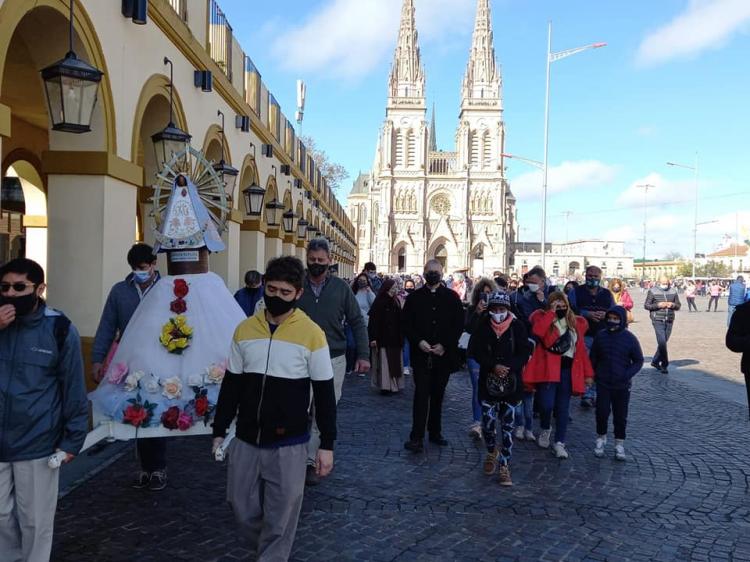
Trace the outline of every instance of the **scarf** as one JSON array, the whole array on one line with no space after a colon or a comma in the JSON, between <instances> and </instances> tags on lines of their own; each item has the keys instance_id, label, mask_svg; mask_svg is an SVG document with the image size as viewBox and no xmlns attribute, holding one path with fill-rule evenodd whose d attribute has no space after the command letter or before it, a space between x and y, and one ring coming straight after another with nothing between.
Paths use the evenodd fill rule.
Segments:
<instances>
[{"instance_id":1,"label":"scarf","mask_svg":"<svg viewBox=\"0 0 750 562\"><path fill-rule=\"evenodd\" d=\"M509 313L506 319L502 322L498 324L490 317L490 324L493 330L498 338L502 336L506 332L510 326L514 318L513 314Z\"/></svg>"}]
</instances>

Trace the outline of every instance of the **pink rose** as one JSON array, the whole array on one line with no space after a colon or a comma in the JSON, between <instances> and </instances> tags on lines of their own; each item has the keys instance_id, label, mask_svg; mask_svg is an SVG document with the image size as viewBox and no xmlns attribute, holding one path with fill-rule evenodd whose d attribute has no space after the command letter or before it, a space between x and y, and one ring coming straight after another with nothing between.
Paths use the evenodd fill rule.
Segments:
<instances>
[{"instance_id":1,"label":"pink rose","mask_svg":"<svg viewBox=\"0 0 750 562\"><path fill-rule=\"evenodd\" d=\"M108 374L107 379L111 384L117 385L121 383L126 376L128 372L128 366L124 363L121 362L116 364L111 367Z\"/></svg>"},{"instance_id":2,"label":"pink rose","mask_svg":"<svg viewBox=\"0 0 750 562\"><path fill-rule=\"evenodd\" d=\"M193 419L191 415L183 411L181 412L177 421L177 426L180 431L185 431L191 428L193 424Z\"/></svg>"}]
</instances>

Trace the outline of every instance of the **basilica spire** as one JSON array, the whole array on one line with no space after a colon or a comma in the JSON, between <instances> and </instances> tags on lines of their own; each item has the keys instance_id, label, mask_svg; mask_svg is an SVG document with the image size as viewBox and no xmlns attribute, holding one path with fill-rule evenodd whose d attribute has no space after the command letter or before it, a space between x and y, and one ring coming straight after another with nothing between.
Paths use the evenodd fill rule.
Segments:
<instances>
[{"instance_id":1,"label":"basilica spire","mask_svg":"<svg viewBox=\"0 0 750 562\"><path fill-rule=\"evenodd\" d=\"M394 56L393 64L390 76L389 93L390 98L415 98L421 101L424 96L424 90L425 80L418 43L418 35L416 27L414 0L404 0L403 2L398 40Z\"/></svg>"},{"instance_id":2,"label":"basilica spire","mask_svg":"<svg viewBox=\"0 0 750 562\"><path fill-rule=\"evenodd\" d=\"M429 148L430 152L438 152L436 130L436 112L435 105L433 102L432 114L429 132Z\"/></svg>"},{"instance_id":3,"label":"basilica spire","mask_svg":"<svg viewBox=\"0 0 750 562\"><path fill-rule=\"evenodd\" d=\"M483 106L500 105L501 89L501 76L496 62L491 17L490 0L478 0L475 25L469 59L462 89L462 107L469 105L478 105Z\"/></svg>"}]
</instances>

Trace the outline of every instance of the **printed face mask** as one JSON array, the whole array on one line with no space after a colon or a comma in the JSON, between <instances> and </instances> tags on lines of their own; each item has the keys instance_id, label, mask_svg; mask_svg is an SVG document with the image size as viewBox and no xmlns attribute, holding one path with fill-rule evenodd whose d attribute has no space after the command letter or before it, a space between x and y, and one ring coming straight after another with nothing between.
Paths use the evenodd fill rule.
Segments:
<instances>
[{"instance_id":1,"label":"printed face mask","mask_svg":"<svg viewBox=\"0 0 750 562\"><path fill-rule=\"evenodd\" d=\"M489 313L493 321L498 324L504 322L508 316L508 312L507 311L503 311L499 312Z\"/></svg>"},{"instance_id":2,"label":"printed face mask","mask_svg":"<svg viewBox=\"0 0 750 562\"><path fill-rule=\"evenodd\" d=\"M600 286L601 281L598 279L587 278L586 281L586 286L590 288L594 288Z\"/></svg>"}]
</instances>

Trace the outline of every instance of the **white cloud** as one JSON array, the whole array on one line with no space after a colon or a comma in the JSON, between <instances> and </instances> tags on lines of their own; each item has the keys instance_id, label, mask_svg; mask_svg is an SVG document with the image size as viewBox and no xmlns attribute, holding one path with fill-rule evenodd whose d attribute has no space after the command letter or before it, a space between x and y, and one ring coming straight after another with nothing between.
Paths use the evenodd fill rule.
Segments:
<instances>
[{"instance_id":1,"label":"white cloud","mask_svg":"<svg viewBox=\"0 0 750 562\"><path fill-rule=\"evenodd\" d=\"M647 35L640 44L636 57L637 63L644 66L653 66L673 60L697 55L705 50L722 48L736 33L747 31L750 23L750 0L690 0L686 9L671 21Z\"/></svg>"},{"instance_id":2,"label":"white cloud","mask_svg":"<svg viewBox=\"0 0 750 562\"><path fill-rule=\"evenodd\" d=\"M674 181L665 179L661 174L652 171L652 173L631 183L616 199L616 205L628 207L643 207L645 191L644 185L649 185L647 197L647 204L650 210L654 209L660 205L675 203L683 203L694 198L694 179L689 179Z\"/></svg>"},{"instance_id":3,"label":"white cloud","mask_svg":"<svg viewBox=\"0 0 750 562\"><path fill-rule=\"evenodd\" d=\"M275 41L273 46L277 57L288 70L299 72L320 72L340 78L354 78L364 76L392 53L397 38L402 0L329 0L302 23L290 28ZM442 43L453 40L458 35L469 35L473 28L474 0L416 0L416 17L417 29L420 35L420 47L429 42Z\"/></svg>"},{"instance_id":4,"label":"white cloud","mask_svg":"<svg viewBox=\"0 0 750 562\"><path fill-rule=\"evenodd\" d=\"M574 189L603 186L612 182L616 175L617 168L596 160L583 160L581 161L565 161L559 166L550 167L548 175L548 194L560 193ZM522 174L514 179L511 183L513 193L519 199L536 199L541 196L542 182L542 171L535 171Z\"/></svg>"}]
</instances>

